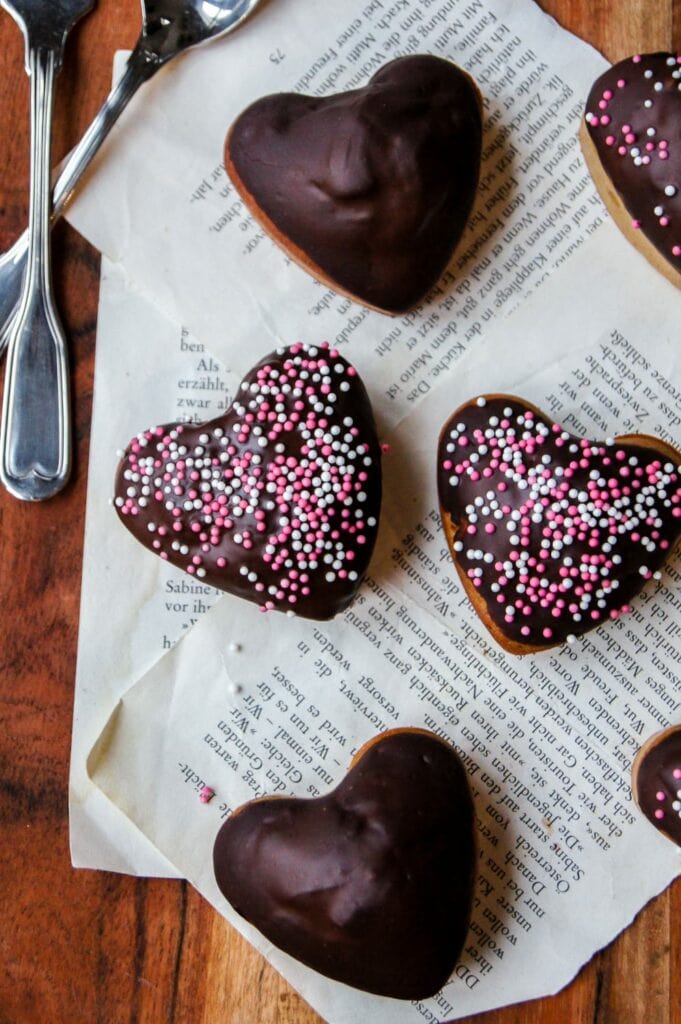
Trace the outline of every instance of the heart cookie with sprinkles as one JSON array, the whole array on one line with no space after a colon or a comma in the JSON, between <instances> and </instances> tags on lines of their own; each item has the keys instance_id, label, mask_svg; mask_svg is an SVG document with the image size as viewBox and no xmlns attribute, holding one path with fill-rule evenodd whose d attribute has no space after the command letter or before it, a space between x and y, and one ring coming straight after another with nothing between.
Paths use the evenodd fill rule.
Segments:
<instances>
[{"instance_id":1,"label":"heart cookie with sprinkles","mask_svg":"<svg viewBox=\"0 0 681 1024\"><path fill-rule=\"evenodd\" d=\"M656 53L634 56L613 66L596 81L587 100L586 112L580 135L584 155L595 182L609 211L624 234L658 270L681 288L681 55Z\"/></svg>"},{"instance_id":2,"label":"heart cookie with sprinkles","mask_svg":"<svg viewBox=\"0 0 681 1024\"><path fill-rule=\"evenodd\" d=\"M673 842L681 847L681 725L676 725L654 735L639 751L632 767L632 792L635 800L644 815L653 825Z\"/></svg>"},{"instance_id":3,"label":"heart cookie with sprinkles","mask_svg":"<svg viewBox=\"0 0 681 1024\"><path fill-rule=\"evenodd\" d=\"M481 98L471 77L451 62L428 54L395 59L380 69L364 88L321 98L289 93L263 97L243 112L230 129L225 146L225 167L249 210L271 236L301 266L323 282L367 306L389 313L399 313L418 303L437 282L465 230L477 189L482 141Z\"/></svg>"},{"instance_id":4,"label":"heart cookie with sprinkles","mask_svg":"<svg viewBox=\"0 0 681 1024\"><path fill-rule=\"evenodd\" d=\"M472 900L476 858L473 805L465 770L454 748L436 735L423 730L403 728L381 734L361 748L343 781L330 794L316 799L260 798L240 807L224 823L214 843L213 859L216 883L233 908L278 947L324 975L366 991L402 999L421 999L435 994L450 977L465 942Z\"/></svg>"},{"instance_id":5,"label":"heart cookie with sprinkles","mask_svg":"<svg viewBox=\"0 0 681 1024\"><path fill-rule=\"evenodd\" d=\"M121 521L142 544L165 560L210 585L257 603L264 610L275 609L314 619L330 619L349 605L370 560L377 532L381 495L380 448L368 395L354 367L326 345L316 348L297 344L267 356L245 377L229 410L212 421L198 425L179 423L150 429L133 438L119 463L114 503Z\"/></svg>"},{"instance_id":6,"label":"heart cookie with sprinkles","mask_svg":"<svg viewBox=\"0 0 681 1024\"><path fill-rule=\"evenodd\" d=\"M667 443L645 435L633 435L597 442L574 437L532 405L515 396L493 395L475 399L456 411L443 428L439 439L437 472L441 516L453 560L474 607L498 643L511 653L522 654L557 646L629 610L629 602L659 570L681 533L681 453Z\"/></svg>"}]
</instances>

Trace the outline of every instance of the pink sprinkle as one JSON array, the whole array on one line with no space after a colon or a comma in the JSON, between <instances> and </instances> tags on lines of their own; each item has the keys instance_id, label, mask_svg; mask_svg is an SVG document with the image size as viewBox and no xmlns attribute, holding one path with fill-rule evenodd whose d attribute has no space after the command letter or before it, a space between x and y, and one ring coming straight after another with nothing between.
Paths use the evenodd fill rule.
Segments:
<instances>
[{"instance_id":1,"label":"pink sprinkle","mask_svg":"<svg viewBox=\"0 0 681 1024\"><path fill-rule=\"evenodd\" d=\"M200 791L199 796L200 801L205 804L209 802L213 797L215 795L215 791L209 786L203 785Z\"/></svg>"},{"instance_id":2,"label":"pink sprinkle","mask_svg":"<svg viewBox=\"0 0 681 1024\"><path fill-rule=\"evenodd\" d=\"M656 799L661 802L662 802L666 799L666 795L663 791L658 791L656 794Z\"/></svg>"},{"instance_id":3,"label":"pink sprinkle","mask_svg":"<svg viewBox=\"0 0 681 1024\"><path fill-rule=\"evenodd\" d=\"M663 819L665 815L663 810L659 809L657 809L654 813L655 818L659 820Z\"/></svg>"},{"instance_id":4,"label":"pink sprinkle","mask_svg":"<svg viewBox=\"0 0 681 1024\"><path fill-rule=\"evenodd\" d=\"M675 768L673 772L673 777L676 779L681 779L681 768Z\"/></svg>"}]
</instances>

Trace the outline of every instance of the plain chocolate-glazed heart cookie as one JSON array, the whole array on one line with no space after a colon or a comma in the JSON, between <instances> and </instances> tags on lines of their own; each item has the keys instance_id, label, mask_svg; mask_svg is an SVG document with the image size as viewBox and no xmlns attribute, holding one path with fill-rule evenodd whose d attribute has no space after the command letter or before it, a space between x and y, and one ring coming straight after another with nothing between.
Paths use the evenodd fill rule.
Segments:
<instances>
[{"instance_id":1,"label":"plain chocolate-glazed heart cookie","mask_svg":"<svg viewBox=\"0 0 681 1024\"><path fill-rule=\"evenodd\" d=\"M228 132L224 165L252 214L291 257L320 280L368 306L390 313L402 312L419 302L438 280L464 231L473 203L479 175L482 133L480 96L473 80L453 63L430 55L403 57L384 66L364 88L323 98L281 93L260 99L242 113Z\"/></svg>"},{"instance_id":2,"label":"plain chocolate-glazed heart cookie","mask_svg":"<svg viewBox=\"0 0 681 1024\"><path fill-rule=\"evenodd\" d=\"M634 798L643 814L655 827L672 841L681 847L681 724L664 730L652 736L637 754L632 769L632 790Z\"/></svg>"},{"instance_id":3,"label":"plain chocolate-glazed heart cookie","mask_svg":"<svg viewBox=\"0 0 681 1024\"><path fill-rule=\"evenodd\" d=\"M597 442L574 437L520 397L492 394L472 401L457 410L442 429L438 446L437 469L440 511L452 557L472 604L498 643L512 653L521 654L557 646L628 610L628 604L662 565L681 533L681 454L674 447L647 435L633 435Z\"/></svg>"},{"instance_id":4,"label":"plain chocolate-glazed heart cookie","mask_svg":"<svg viewBox=\"0 0 681 1024\"><path fill-rule=\"evenodd\" d=\"M582 146L591 174L613 218L626 236L656 268L681 288L681 57L669 52L634 56L613 66L596 81L589 95L581 135Z\"/></svg>"},{"instance_id":5,"label":"plain chocolate-glazed heart cookie","mask_svg":"<svg viewBox=\"0 0 681 1024\"><path fill-rule=\"evenodd\" d=\"M117 472L115 506L121 521L145 547L207 584L257 603L264 610L275 609L314 619L329 619L349 605L368 565L376 537L381 499L380 448L368 395L354 367L328 346L312 347L297 344L264 357L245 377L230 408L215 420L199 425L181 423L151 428L131 440Z\"/></svg>"},{"instance_id":6,"label":"plain chocolate-glazed heart cookie","mask_svg":"<svg viewBox=\"0 0 681 1024\"><path fill-rule=\"evenodd\" d=\"M433 734L418 729L398 729L380 735L360 750L343 782L327 796L315 799L266 798L243 805L223 824L214 845L214 870L219 888L235 910L282 950L323 974L357 988L394 998L417 999L435 994L449 978L463 946L468 928L475 867L474 812L465 771L453 748Z\"/></svg>"}]
</instances>

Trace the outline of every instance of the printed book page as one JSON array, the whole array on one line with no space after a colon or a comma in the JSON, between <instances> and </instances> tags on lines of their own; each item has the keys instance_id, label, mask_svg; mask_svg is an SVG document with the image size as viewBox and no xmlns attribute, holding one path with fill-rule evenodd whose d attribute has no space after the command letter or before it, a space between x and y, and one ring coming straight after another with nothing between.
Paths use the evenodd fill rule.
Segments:
<instances>
[{"instance_id":1,"label":"printed book page","mask_svg":"<svg viewBox=\"0 0 681 1024\"><path fill-rule=\"evenodd\" d=\"M628 771L632 755L651 732L679 719L681 565L676 557L622 619L598 629L570 648L518 660L498 649L470 609L440 531L434 480L438 429L457 405L481 391L517 392L544 408L573 432L599 437L642 430L679 444L681 382L671 315L678 296L609 227L579 152L576 134L587 90L605 65L601 57L525 0L344 1L331 23L320 5L272 1L236 33L167 67L131 104L69 215L104 252L71 781L71 833L74 864L135 873L185 875L250 938L329 1021L440 1021L557 990L679 872L678 851L638 816L631 802ZM267 616L164 565L133 541L108 505L119 450L139 430L160 422L208 419L227 407L238 381L254 361L279 344L327 340L357 365L373 398L381 431L391 435L382 530L371 572L351 610L330 624ZM480 866L473 920L463 958L442 994L423 1003L403 1005L354 992L299 967L237 918L215 889L209 855L220 821L243 800L265 793L316 794L337 784L363 740L394 725L422 725L455 743L469 771L478 815ZM263 235L237 198L222 169L222 142L233 117L264 92L286 90L317 95L361 86L392 57L417 51L451 58L476 77L485 100L482 182L470 226L445 275L417 311L394 319L367 310L312 280ZM205 783L217 793L207 805L197 795ZM176 832L177 806L192 827ZM258 622L257 652L248 645Z\"/></svg>"},{"instance_id":2,"label":"printed book page","mask_svg":"<svg viewBox=\"0 0 681 1024\"><path fill-rule=\"evenodd\" d=\"M252 362L283 342L332 340L358 366L371 393L381 431L399 420L443 379L448 379L467 350L481 346L487 327L548 278L601 225L602 209L579 152L576 134L583 98L605 62L594 50L561 29L529 0L431 0L425 3L344 0L331 25L322 8L295 0L272 0L233 35L193 52L163 71L133 101L100 155L87 186L68 212L78 227L113 259L103 261L71 777L71 837L73 862L78 865L150 874L149 850L114 817L86 777L83 761L115 699L216 599L210 588L152 560L130 574L107 515L117 452L135 432L159 422L208 419L226 407L252 353ZM419 51L450 57L476 76L486 101L480 195L467 234L448 271L424 307L398 319L370 312L320 287L261 236L223 175L221 149L226 127L243 106L269 88L319 93L361 85L392 56ZM135 551L134 541L124 538L125 551Z\"/></svg>"},{"instance_id":3,"label":"printed book page","mask_svg":"<svg viewBox=\"0 0 681 1024\"><path fill-rule=\"evenodd\" d=\"M146 875L173 875L175 871L101 794L88 778L85 765L87 755L119 697L213 604L219 592L154 558L140 560L137 542L118 526L111 502L114 475L121 447L142 428L174 419L209 418L228 406L238 379L185 330L167 320L131 286L123 270L103 258L102 265L82 589L70 779L70 822L71 854L74 865Z\"/></svg>"},{"instance_id":4,"label":"printed book page","mask_svg":"<svg viewBox=\"0 0 681 1024\"><path fill-rule=\"evenodd\" d=\"M677 444L681 419L681 370L675 338L675 292L608 225L535 296L487 335L484 352L469 354L456 378L444 384L392 434L386 461L386 497L378 552L355 602L343 615L326 624L268 614L225 595L116 705L87 763L92 781L174 867L249 938L328 1021L344 1024L370 1018L389 1021L447 1020L557 991L680 872L679 850L644 821L630 798L630 765L636 751L652 733L679 719L681 564L678 553L625 614L566 647L520 658L505 653L486 633L457 580L438 520L434 456L440 427L456 407L481 392L517 392L559 418L571 431L595 437L647 431ZM232 911L218 891L212 873L212 845L222 821L243 801L266 795L316 796L340 782L354 753L371 735L400 725L428 728L455 745L469 773L478 821L479 867L472 921L463 956L446 986L431 1000L401 1003L362 994L322 978L276 950ZM207 804L199 798L204 785L216 792ZM517 339L522 339L524 359L517 359ZM151 556L141 549L134 557L141 563Z\"/></svg>"},{"instance_id":5,"label":"printed book page","mask_svg":"<svg viewBox=\"0 0 681 1024\"><path fill-rule=\"evenodd\" d=\"M386 422L394 424L429 392L483 336L490 324L550 277L602 223L603 209L581 155L576 133L590 86L607 64L595 50L562 29L530 0L342 0L329 20L326 6L299 0L271 0L232 35L197 50L167 68L137 96L105 146L88 183L68 212L73 223L111 259L124 265L130 278L172 320L183 325L226 365L245 347L260 355L283 343L326 339L356 365L372 386L375 409ZM229 125L245 107L268 92L288 91L319 96L361 86L391 59L412 53L429 53L455 61L476 79L484 99L484 135L479 193L468 227L447 271L418 310L396 318L373 312L315 282L262 233L238 197L223 168L223 145Z\"/></svg>"},{"instance_id":6,"label":"printed book page","mask_svg":"<svg viewBox=\"0 0 681 1024\"><path fill-rule=\"evenodd\" d=\"M349 612L326 624L302 620L260 614L255 607L226 596L121 700L89 762L94 781L227 919L252 942L323 1017L333 1024L445 1021L554 992L566 984L595 951L611 940L681 869L678 850L633 812L624 771L606 772L575 734L567 736L545 710L553 706L548 694L521 713L533 685L517 667L516 677L498 671L493 657L477 665L477 652L384 580L371 577ZM268 795L317 796L339 783L359 746L383 729L403 726L428 728L455 743L469 774L478 822L478 874L471 925L463 954L449 982L430 1000L403 1002L367 995L324 978L279 951L235 913L218 891L212 871L212 846L223 820L244 801ZM216 791L208 804L199 799L204 785ZM418 664L414 651L427 661L427 670Z\"/></svg>"}]
</instances>

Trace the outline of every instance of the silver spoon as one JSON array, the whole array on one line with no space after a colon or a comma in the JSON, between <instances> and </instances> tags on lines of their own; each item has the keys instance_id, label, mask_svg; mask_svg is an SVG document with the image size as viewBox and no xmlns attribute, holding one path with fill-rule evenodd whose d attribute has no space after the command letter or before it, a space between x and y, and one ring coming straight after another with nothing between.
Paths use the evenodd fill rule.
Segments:
<instances>
[{"instance_id":1,"label":"silver spoon","mask_svg":"<svg viewBox=\"0 0 681 1024\"><path fill-rule=\"evenodd\" d=\"M142 0L143 29L126 64L124 72L80 142L67 159L55 184L53 194L52 223L61 215L73 194L80 179L115 123L138 89L164 65L185 50L236 28L262 0ZM20 294L26 261L27 237L25 233L0 259L0 343L0 355L7 342ZM62 396L55 394L54 384L44 379L45 389L40 404L41 414L33 423L20 424L25 435L30 431L34 436L33 451L45 450L45 408L59 409L67 423L67 409ZM68 430L60 428L56 434L68 451ZM13 385L9 363L4 393ZM37 498L50 496L42 493L22 493L20 497ZM56 493L65 482L65 476L50 493ZM0 477L8 485L0 467ZM24 464L22 473L31 470ZM44 467L38 471L44 475Z\"/></svg>"},{"instance_id":2,"label":"silver spoon","mask_svg":"<svg viewBox=\"0 0 681 1024\"><path fill-rule=\"evenodd\" d=\"M94 0L2 0L2 4L22 29L26 44L25 67L30 79L30 110L31 122L28 268L22 288L19 312L12 326L2 418L2 455L0 459L0 478L16 497L32 498L48 497L62 486L69 470L62 453L69 450L67 410L68 396L68 370L65 339L52 297L51 267L49 237L50 213L50 168L51 134L55 77L61 66L64 47L68 34L79 18L93 8ZM56 402L43 409L39 404L46 382L53 391L55 378L57 382ZM28 418L36 423L27 434L21 426ZM37 434L39 441L38 449L33 445Z\"/></svg>"}]
</instances>

